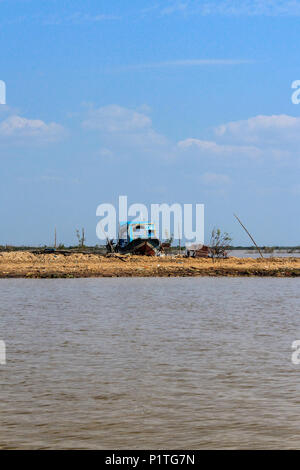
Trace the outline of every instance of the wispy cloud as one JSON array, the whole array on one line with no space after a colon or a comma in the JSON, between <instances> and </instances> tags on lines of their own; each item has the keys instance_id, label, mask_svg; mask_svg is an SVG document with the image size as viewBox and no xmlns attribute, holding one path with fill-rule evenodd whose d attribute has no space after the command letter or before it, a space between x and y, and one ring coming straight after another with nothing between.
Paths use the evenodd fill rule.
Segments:
<instances>
[{"instance_id":1,"label":"wispy cloud","mask_svg":"<svg viewBox=\"0 0 300 470\"><path fill-rule=\"evenodd\" d=\"M82 122L83 127L90 129L97 129L104 132L114 133L125 132L136 132L151 127L152 123L149 117L141 113L116 105L110 105L95 109L90 109L87 118Z\"/></svg>"},{"instance_id":2,"label":"wispy cloud","mask_svg":"<svg viewBox=\"0 0 300 470\"><path fill-rule=\"evenodd\" d=\"M202 182L206 184L229 183L228 179L223 173L217 174L210 171L216 165L234 165L239 166L244 161L261 163L265 161L286 165L293 164L299 160L300 127L300 118L285 115L263 116L255 116L244 120L225 123L213 129L213 139L207 140L193 137L189 137L176 143L155 130L151 118L146 114L136 110L127 108L115 104L96 108L91 107L83 114L81 123L82 128L89 132L95 132L99 137L101 145L99 156L104 157L109 157L126 153L141 156L150 153L162 159L171 161L185 157L187 161L207 162L207 173L203 177Z\"/></svg>"},{"instance_id":3,"label":"wispy cloud","mask_svg":"<svg viewBox=\"0 0 300 470\"><path fill-rule=\"evenodd\" d=\"M54 16L50 16L42 20L44 24L49 25L55 25L72 24L77 25L87 23L96 23L100 22L117 20L121 19L120 17L115 15L109 14L95 14L76 12L71 15L63 17Z\"/></svg>"},{"instance_id":4,"label":"wispy cloud","mask_svg":"<svg viewBox=\"0 0 300 470\"><path fill-rule=\"evenodd\" d=\"M179 1L170 0L166 3L165 1L160 3L160 8L156 5L156 11L159 11L159 15L162 16L184 13L185 15L189 14L214 15L239 16L300 16L300 0L220 0L216 1L194 0Z\"/></svg>"},{"instance_id":5,"label":"wispy cloud","mask_svg":"<svg viewBox=\"0 0 300 470\"><path fill-rule=\"evenodd\" d=\"M187 10L189 4L188 3L188 2L179 2L175 3L162 9L160 13L161 13L162 16L167 15L169 15L178 12L183 12Z\"/></svg>"},{"instance_id":6,"label":"wispy cloud","mask_svg":"<svg viewBox=\"0 0 300 470\"><path fill-rule=\"evenodd\" d=\"M0 144L24 144L25 142L30 143L45 143L54 142L61 139L65 135L65 131L63 127L56 123L46 123L41 120L34 120L15 115L13 115L0 122Z\"/></svg>"},{"instance_id":7,"label":"wispy cloud","mask_svg":"<svg viewBox=\"0 0 300 470\"><path fill-rule=\"evenodd\" d=\"M228 175L224 174L210 172L206 172L200 176L200 181L206 185L213 186L226 185L230 183L231 181L230 177Z\"/></svg>"},{"instance_id":8,"label":"wispy cloud","mask_svg":"<svg viewBox=\"0 0 300 470\"><path fill-rule=\"evenodd\" d=\"M24 16L20 16L12 18L1 18L0 23L2 25L9 25L14 24L29 23L47 25L79 25L89 23L98 23L107 21L111 21L120 20L122 17L110 14L95 14L76 12L70 15L60 16L55 14L53 15L44 15L40 14Z\"/></svg>"},{"instance_id":9,"label":"wispy cloud","mask_svg":"<svg viewBox=\"0 0 300 470\"><path fill-rule=\"evenodd\" d=\"M182 141L178 142L178 148L182 150L190 149L194 150L200 154L213 156L230 157L247 157L254 158L261 157L263 153L258 147L245 145L226 145L213 141L209 141L192 138L189 138Z\"/></svg>"},{"instance_id":10,"label":"wispy cloud","mask_svg":"<svg viewBox=\"0 0 300 470\"><path fill-rule=\"evenodd\" d=\"M96 135L100 136L101 146L99 156L104 157L109 157L115 155L127 154L129 155L138 153L142 154L149 153L166 159L172 151L172 145L165 136L155 131L151 119L148 115L138 111L113 104L113 105L104 106L99 108L89 108L83 117L82 124L83 129L90 132L96 131Z\"/></svg>"},{"instance_id":11,"label":"wispy cloud","mask_svg":"<svg viewBox=\"0 0 300 470\"><path fill-rule=\"evenodd\" d=\"M296 0L230 0L232 1L223 0L218 2L205 2L201 6L199 1L194 1L196 8L199 3L199 11L207 15L217 14L235 16L239 16L243 15L248 16L289 16L300 15L300 2Z\"/></svg>"},{"instance_id":12,"label":"wispy cloud","mask_svg":"<svg viewBox=\"0 0 300 470\"><path fill-rule=\"evenodd\" d=\"M56 14L52 15L46 15L40 14L14 17L12 18L0 18L0 25L7 25L27 23L39 24L47 26L64 25L81 25L89 23L99 23L107 21L112 21L121 20L122 17L111 14L107 14L99 13L93 14L80 12L76 12L70 15L60 16Z\"/></svg>"},{"instance_id":13,"label":"wispy cloud","mask_svg":"<svg viewBox=\"0 0 300 470\"><path fill-rule=\"evenodd\" d=\"M245 142L248 144L253 145L262 144L271 146L280 144L285 148L296 143L298 146L300 139L300 118L282 114L284 115L274 115L268 116L264 115L260 115L244 120L231 122L218 126L215 130L216 137L224 139L222 140L236 143Z\"/></svg>"},{"instance_id":14,"label":"wispy cloud","mask_svg":"<svg viewBox=\"0 0 300 470\"><path fill-rule=\"evenodd\" d=\"M170 60L159 62L149 63L130 65L122 67L122 69L135 69L156 68L179 67L212 66L216 66L221 65L226 66L248 64L252 64L256 62L248 59L186 59L184 60Z\"/></svg>"},{"instance_id":15,"label":"wispy cloud","mask_svg":"<svg viewBox=\"0 0 300 470\"><path fill-rule=\"evenodd\" d=\"M195 138L188 138L177 143L179 150L191 152L200 156L236 158L240 159L244 157L249 158L258 158L262 159L269 158L280 161L299 161L300 127L300 118L286 115L260 115L244 120L226 123L214 128L215 140L202 140Z\"/></svg>"}]
</instances>

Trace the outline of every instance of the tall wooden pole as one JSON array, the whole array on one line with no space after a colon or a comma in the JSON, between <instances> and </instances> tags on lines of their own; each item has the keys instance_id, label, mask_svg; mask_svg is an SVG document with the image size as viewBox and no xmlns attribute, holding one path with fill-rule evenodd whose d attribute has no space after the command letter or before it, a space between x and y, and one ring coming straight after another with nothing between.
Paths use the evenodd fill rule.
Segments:
<instances>
[{"instance_id":1,"label":"tall wooden pole","mask_svg":"<svg viewBox=\"0 0 300 470\"><path fill-rule=\"evenodd\" d=\"M238 217L238 216L234 214L235 217L246 232L250 238L253 242L257 249L261 257L264 258L262 254L260 249L251 235L244 225L242 223Z\"/></svg>"},{"instance_id":2,"label":"tall wooden pole","mask_svg":"<svg viewBox=\"0 0 300 470\"><path fill-rule=\"evenodd\" d=\"M82 237L81 241L82 239L81 243L82 247L84 246L85 242L85 231L83 227L82 229Z\"/></svg>"}]
</instances>

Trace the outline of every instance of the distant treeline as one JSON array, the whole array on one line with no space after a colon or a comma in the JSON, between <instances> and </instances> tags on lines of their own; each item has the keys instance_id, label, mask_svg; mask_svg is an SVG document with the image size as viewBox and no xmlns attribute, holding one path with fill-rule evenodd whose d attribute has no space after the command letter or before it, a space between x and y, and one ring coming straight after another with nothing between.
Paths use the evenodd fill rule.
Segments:
<instances>
[{"instance_id":1,"label":"distant treeline","mask_svg":"<svg viewBox=\"0 0 300 470\"><path fill-rule=\"evenodd\" d=\"M76 252L83 251L93 252L98 253L106 253L106 246L104 245L87 246L79 247L78 245L74 246L67 246L60 244L54 251L61 251L68 250ZM49 246L45 245L41 246L26 246L0 245L0 251L33 251L50 250L54 250L53 246ZM296 246L263 246L259 247L263 252L270 253L277 251L282 251L291 253L300 251L300 245ZM249 251L257 251L257 248L254 246L228 246L227 250L230 251L234 250ZM165 251L172 253L181 251L185 251L185 246L172 246Z\"/></svg>"},{"instance_id":2,"label":"distant treeline","mask_svg":"<svg viewBox=\"0 0 300 470\"><path fill-rule=\"evenodd\" d=\"M72 251L76 252L80 251L97 252L106 252L106 246L104 245L89 246L79 247L78 245L74 246L68 246L60 245L55 249L51 246L44 245L42 246L24 246L0 245L0 251L41 251L45 250L66 251Z\"/></svg>"},{"instance_id":3,"label":"distant treeline","mask_svg":"<svg viewBox=\"0 0 300 470\"><path fill-rule=\"evenodd\" d=\"M299 251L300 249L300 245L298 246L260 246L259 248L263 251L279 251L277 250L284 251ZM257 250L258 249L254 246L231 246L227 248L229 249L227 250L234 250L253 251Z\"/></svg>"}]
</instances>

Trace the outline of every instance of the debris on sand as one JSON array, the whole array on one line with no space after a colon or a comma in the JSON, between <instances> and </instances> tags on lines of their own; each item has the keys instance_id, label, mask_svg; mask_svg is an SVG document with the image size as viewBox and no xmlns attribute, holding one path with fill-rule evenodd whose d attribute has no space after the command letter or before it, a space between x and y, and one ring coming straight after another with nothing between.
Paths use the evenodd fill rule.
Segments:
<instances>
[{"instance_id":1,"label":"debris on sand","mask_svg":"<svg viewBox=\"0 0 300 470\"><path fill-rule=\"evenodd\" d=\"M300 276L300 257L276 258L239 258L231 257L227 259L218 259L214 261L204 258L168 257L153 257L129 255L123 255L115 253L108 255L75 253L67 256L58 253L40 254L20 251L16 252L0 252L0 278L69 278L92 277L174 277L197 276L257 276L296 277Z\"/></svg>"}]
</instances>

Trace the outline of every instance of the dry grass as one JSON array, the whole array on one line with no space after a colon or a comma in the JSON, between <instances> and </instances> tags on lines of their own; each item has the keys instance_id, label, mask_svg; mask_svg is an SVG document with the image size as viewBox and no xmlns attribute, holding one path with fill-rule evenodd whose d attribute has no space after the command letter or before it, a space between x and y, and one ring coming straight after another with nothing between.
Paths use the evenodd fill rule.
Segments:
<instances>
[{"instance_id":1,"label":"dry grass","mask_svg":"<svg viewBox=\"0 0 300 470\"><path fill-rule=\"evenodd\" d=\"M161 257L148 257L132 256L122 257L123 261L117 258L108 258L104 256L96 255L73 254L67 257L61 254L34 254L26 252L1 252L0 257L0 278L7 278L23 277L28 278L68 278L91 277L169 277L192 276L262 276L293 277L300 276L300 258L273 258L263 259L241 258L231 258L224 260L196 259Z\"/></svg>"}]
</instances>

